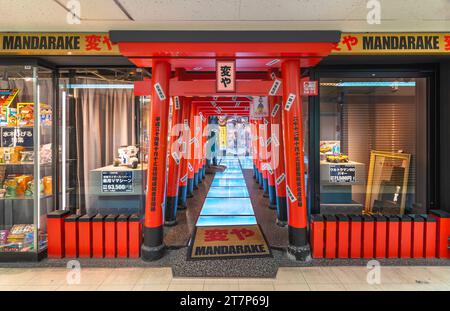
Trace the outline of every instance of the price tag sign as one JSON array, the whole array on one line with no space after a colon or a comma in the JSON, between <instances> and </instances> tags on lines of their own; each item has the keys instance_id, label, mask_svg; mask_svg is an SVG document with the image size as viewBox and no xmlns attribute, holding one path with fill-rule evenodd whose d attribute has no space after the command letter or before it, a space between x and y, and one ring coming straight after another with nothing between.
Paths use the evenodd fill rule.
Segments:
<instances>
[{"instance_id":1,"label":"price tag sign","mask_svg":"<svg viewBox=\"0 0 450 311\"><path fill-rule=\"evenodd\" d=\"M332 165L331 164L329 173L330 177L330 182L333 183L354 183L356 180L355 176L356 172L356 167L353 165Z\"/></svg>"},{"instance_id":2,"label":"price tag sign","mask_svg":"<svg viewBox=\"0 0 450 311\"><path fill-rule=\"evenodd\" d=\"M109 171L107 172L102 172L102 192L107 193L126 193L133 192L133 171Z\"/></svg>"},{"instance_id":3,"label":"price tag sign","mask_svg":"<svg viewBox=\"0 0 450 311\"><path fill-rule=\"evenodd\" d=\"M2 147L13 147L17 146L28 147L33 147L34 143L33 138L33 127L27 128L19 128L9 127L1 129L2 141Z\"/></svg>"}]
</instances>

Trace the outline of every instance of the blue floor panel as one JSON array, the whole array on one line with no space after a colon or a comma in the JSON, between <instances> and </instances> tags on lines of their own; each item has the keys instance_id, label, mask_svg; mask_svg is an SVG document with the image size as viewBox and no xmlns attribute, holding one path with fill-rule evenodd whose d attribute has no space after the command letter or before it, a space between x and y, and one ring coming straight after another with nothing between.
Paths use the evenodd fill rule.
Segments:
<instances>
[{"instance_id":1,"label":"blue floor panel","mask_svg":"<svg viewBox=\"0 0 450 311\"><path fill-rule=\"evenodd\" d=\"M239 187L246 186L245 180L243 179L214 179L211 185L213 187L234 187L238 186Z\"/></svg>"},{"instance_id":2,"label":"blue floor panel","mask_svg":"<svg viewBox=\"0 0 450 311\"><path fill-rule=\"evenodd\" d=\"M253 164L250 157L240 159L234 158L225 158L221 159L220 164L226 166L225 171L216 173L213 181L204 203L199 217L196 226L214 226L237 225L253 225L257 223L254 212L241 168L241 164L244 163L246 167L252 168Z\"/></svg>"},{"instance_id":3,"label":"blue floor panel","mask_svg":"<svg viewBox=\"0 0 450 311\"><path fill-rule=\"evenodd\" d=\"M211 187L207 195L208 198L247 198L250 196L246 187Z\"/></svg>"},{"instance_id":4,"label":"blue floor panel","mask_svg":"<svg viewBox=\"0 0 450 311\"><path fill-rule=\"evenodd\" d=\"M202 209L200 215L204 216L207 215L212 215L216 216L223 215L255 215L249 198L206 198Z\"/></svg>"},{"instance_id":5,"label":"blue floor panel","mask_svg":"<svg viewBox=\"0 0 450 311\"><path fill-rule=\"evenodd\" d=\"M196 226L216 226L237 225L252 225L257 224L257 222L255 216L200 216L197 222Z\"/></svg>"},{"instance_id":6,"label":"blue floor panel","mask_svg":"<svg viewBox=\"0 0 450 311\"><path fill-rule=\"evenodd\" d=\"M244 179L243 175L241 174L224 174L220 175L216 175L215 177L215 181L217 179Z\"/></svg>"}]
</instances>

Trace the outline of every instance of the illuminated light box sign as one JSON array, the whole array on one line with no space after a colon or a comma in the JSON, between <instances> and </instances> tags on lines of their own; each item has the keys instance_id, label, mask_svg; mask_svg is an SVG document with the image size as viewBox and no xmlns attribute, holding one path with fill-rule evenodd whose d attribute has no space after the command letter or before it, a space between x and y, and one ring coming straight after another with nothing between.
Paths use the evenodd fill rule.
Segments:
<instances>
[{"instance_id":1,"label":"illuminated light box sign","mask_svg":"<svg viewBox=\"0 0 450 311\"><path fill-rule=\"evenodd\" d=\"M107 193L126 193L133 192L133 171L109 171L107 172L102 172L102 192Z\"/></svg>"}]
</instances>

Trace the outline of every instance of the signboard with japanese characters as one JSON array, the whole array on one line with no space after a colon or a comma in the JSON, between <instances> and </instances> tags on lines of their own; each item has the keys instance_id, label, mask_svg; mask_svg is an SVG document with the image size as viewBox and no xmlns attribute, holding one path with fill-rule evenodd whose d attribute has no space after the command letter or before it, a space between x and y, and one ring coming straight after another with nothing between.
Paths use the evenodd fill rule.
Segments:
<instances>
[{"instance_id":1,"label":"signboard with japanese characters","mask_svg":"<svg viewBox=\"0 0 450 311\"><path fill-rule=\"evenodd\" d=\"M356 167L353 165L330 165L329 172L330 179L330 183L355 183L356 179L355 174L356 176Z\"/></svg>"},{"instance_id":2,"label":"signboard with japanese characters","mask_svg":"<svg viewBox=\"0 0 450 311\"><path fill-rule=\"evenodd\" d=\"M34 143L33 136L33 127L24 127L20 128L16 127L4 127L1 129L2 143L2 147L13 147L17 146L26 147L33 147Z\"/></svg>"},{"instance_id":3,"label":"signboard with japanese characters","mask_svg":"<svg viewBox=\"0 0 450 311\"><path fill-rule=\"evenodd\" d=\"M432 55L445 54L450 55L450 33L342 33L340 41L333 46L331 55Z\"/></svg>"},{"instance_id":4,"label":"signboard with japanese characters","mask_svg":"<svg viewBox=\"0 0 450 311\"><path fill-rule=\"evenodd\" d=\"M254 96L250 105L250 116L251 118L255 118L268 117L269 113L268 97L264 96Z\"/></svg>"},{"instance_id":5,"label":"signboard with japanese characters","mask_svg":"<svg viewBox=\"0 0 450 311\"><path fill-rule=\"evenodd\" d=\"M308 96L317 96L318 94L318 81L304 81L303 84L303 95Z\"/></svg>"},{"instance_id":6,"label":"signboard with japanese characters","mask_svg":"<svg viewBox=\"0 0 450 311\"><path fill-rule=\"evenodd\" d=\"M0 55L121 55L118 46L110 42L109 33L24 33L6 32L0 34ZM334 44L330 55L429 55L450 55L450 33L342 33L339 42ZM222 92L235 92L228 89L235 87L234 81L232 86L228 85L228 77L224 76L224 81L227 85ZM217 61L221 63L232 63L233 68L232 72L235 73L235 61Z\"/></svg>"},{"instance_id":7,"label":"signboard with japanese characters","mask_svg":"<svg viewBox=\"0 0 450 311\"><path fill-rule=\"evenodd\" d=\"M209 227L197 227L195 235L190 245L189 258L194 259L221 258L231 258L242 257L246 258L253 257L267 257L271 256L271 251L258 225L246 225L244 226L231 226Z\"/></svg>"},{"instance_id":8,"label":"signboard with japanese characters","mask_svg":"<svg viewBox=\"0 0 450 311\"><path fill-rule=\"evenodd\" d=\"M133 171L108 171L106 172L102 172L102 178L101 182L102 184L102 192L107 193L126 193L133 192Z\"/></svg>"},{"instance_id":9,"label":"signboard with japanese characters","mask_svg":"<svg viewBox=\"0 0 450 311\"><path fill-rule=\"evenodd\" d=\"M118 46L112 43L107 33L0 33L0 55L121 55Z\"/></svg>"},{"instance_id":10,"label":"signboard with japanese characters","mask_svg":"<svg viewBox=\"0 0 450 311\"><path fill-rule=\"evenodd\" d=\"M234 60L217 60L216 65L216 92L236 92L236 64Z\"/></svg>"}]
</instances>

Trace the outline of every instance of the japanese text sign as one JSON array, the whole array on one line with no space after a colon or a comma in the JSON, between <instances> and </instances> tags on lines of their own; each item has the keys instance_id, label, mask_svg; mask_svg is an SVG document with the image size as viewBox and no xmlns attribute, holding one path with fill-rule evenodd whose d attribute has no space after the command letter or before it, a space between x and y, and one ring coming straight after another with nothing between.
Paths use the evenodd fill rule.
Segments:
<instances>
[{"instance_id":1,"label":"japanese text sign","mask_svg":"<svg viewBox=\"0 0 450 311\"><path fill-rule=\"evenodd\" d=\"M113 193L129 192L133 192L133 171L110 171L108 172L102 172L102 192Z\"/></svg>"},{"instance_id":2,"label":"japanese text sign","mask_svg":"<svg viewBox=\"0 0 450 311\"><path fill-rule=\"evenodd\" d=\"M216 92L236 92L236 64L234 60L223 61L219 60L216 63Z\"/></svg>"}]
</instances>

